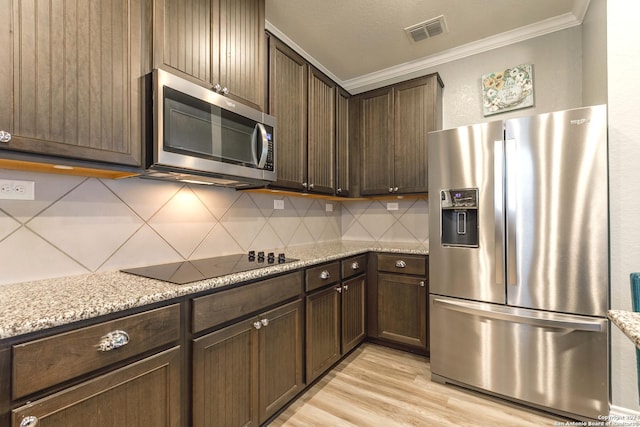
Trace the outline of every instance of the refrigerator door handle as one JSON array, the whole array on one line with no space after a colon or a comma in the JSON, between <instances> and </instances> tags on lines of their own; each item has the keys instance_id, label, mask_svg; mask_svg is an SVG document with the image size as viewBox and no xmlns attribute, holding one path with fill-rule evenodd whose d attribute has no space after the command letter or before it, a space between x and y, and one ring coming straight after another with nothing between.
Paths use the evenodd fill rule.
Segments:
<instances>
[{"instance_id":1,"label":"refrigerator door handle","mask_svg":"<svg viewBox=\"0 0 640 427\"><path fill-rule=\"evenodd\" d=\"M516 213L517 203L516 204L517 196L517 140L508 138L505 142L505 160L506 190L505 197L506 215L505 220L506 226L506 264L507 286L517 286L517 247L517 237L516 233L517 219Z\"/></svg>"},{"instance_id":2,"label":"refrigerator door handle","mask_svg":"<svg viewBox=\"0 0 640 427\"><path fill-rule=\"evenodd\" d=\"M499 286L505 286L505 262L504 258L505 250L505 239L504 196L504 140L498 140L494 142L494 205L495 243L495 264L496 284Z\"/></svg>"},{"instance_id":3,"label":"refrigerator door handle","mask_svg":"<svg viewBox=\"0 0 640 427\"><path fill-rule=\"evenodd\" d=\"M579 331L598 332L602 331L601 322L597 321L579 320L575 319L571 320L561 319L543 318L507 311L514 309L495 310L478 308L477 305L482 303L469 303L458 301L451 301L438 298L434 298L434 304L438 304L442 305L446 308L460 312L480 316L486 318L530 325L540 327L575 330Z\"/></svg>"}]
</instances>

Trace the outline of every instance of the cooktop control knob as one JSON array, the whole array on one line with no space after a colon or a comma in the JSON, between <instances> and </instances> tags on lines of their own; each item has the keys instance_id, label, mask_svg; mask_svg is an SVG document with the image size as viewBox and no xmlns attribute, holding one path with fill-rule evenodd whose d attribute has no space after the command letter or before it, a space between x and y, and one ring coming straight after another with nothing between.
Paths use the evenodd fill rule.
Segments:
<instances>
[{"instance_id":1,"label":"cooktop control knob","mask_svg":"<svg viewBox=\"0 0 640 427\"><path fill-rule=\"evenodd\" d=\"M258 252L258 262L264 262L265 258L265 253L263 251L259 251L261 252Z\"/></svg>"},{"instance_id":2,"label":"cooktop control knob","mask_svg":"<svg viewBox=\"0 0 640 427\"><path fill-rule=\"evenodd\" d=\"M267 260L270 264L275 262L275 256L273 252L269 252L267 256Z\"/></svg>"},{"instance_id":3,"label":"cooktop control knob","mask_svg":"<svg viewBox=\"0 0 640 427\"><path fill-rule=\"evenodd\" d=\"M252 250L248 252L248 260L250 261L254 261L255 259L255 251Z\"/></svg>"},{"instance_id":4,"label":"cooktop control knob","mask_svg":"<svg viewBox=\"0 0 640 427\"><path fill-rule=\"evenodd\" d=\"M286 262L286 258L284 253L279 253L278 256L278 263L284 263Z\"/></svg>"}]
</instances>

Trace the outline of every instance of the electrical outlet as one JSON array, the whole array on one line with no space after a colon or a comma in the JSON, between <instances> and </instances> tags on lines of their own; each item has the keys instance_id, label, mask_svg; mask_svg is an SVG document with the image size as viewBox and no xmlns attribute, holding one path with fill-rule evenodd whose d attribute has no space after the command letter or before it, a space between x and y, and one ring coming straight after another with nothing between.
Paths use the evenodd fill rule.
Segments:
<instances>
[{"instance_id":1,"label":"electrical outlet","mask_svg":"<svg viewBox=\"0 0 640 427\"><path fill-rule=\"evenodd\" d=\"M332 212L333 210L333 204L329 203L328 202L325 206L326 213L327 212Z\"/></svg>"},{"instance_id":2,"label":"electrical outlet","mask_svg":"<svg viewBox=\"0 0 640 427\"><path fill-rule=\"evenodd\" d=\"M387 210L390 211L397 211L399 208L399 204L395 202L389 202L391 203L387 203Z\"/></svg>"},{"instance_id":3,"label":"electrical outlet","mask_svg":"<svg viewBox=\"0 0 640 427\"><path fill-rule=\"evenodd\" d=\"M274 200L274 209L277 210L283 210L284 208L284 200Z\"/></svg>"},{"instance_id":4,"label":"electrical outlet","mask_svg":"<svg viewBox=\"0 0 640 427\"><path fill-rule=\"evenodd\" d=\"M35 200L35 182L33 181L5 180L0 178L0 199L9 200Z\"/></svg>"}]
</instances>

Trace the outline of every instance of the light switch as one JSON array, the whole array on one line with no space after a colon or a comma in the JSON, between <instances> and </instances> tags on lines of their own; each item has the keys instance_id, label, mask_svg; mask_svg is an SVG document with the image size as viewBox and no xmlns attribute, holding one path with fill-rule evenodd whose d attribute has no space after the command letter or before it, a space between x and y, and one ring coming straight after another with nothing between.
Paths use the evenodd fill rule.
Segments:
<instances>
[{"instance_id":1,"label":"light switch","mask_svg":"<svg viewBox=\"0 0 640 427\"><path fill-rule=\"evenodd\" d=\"M284 200L274 200L274 209L277 210L283 210L284 208Z\"/></svg>"}]
</instances>

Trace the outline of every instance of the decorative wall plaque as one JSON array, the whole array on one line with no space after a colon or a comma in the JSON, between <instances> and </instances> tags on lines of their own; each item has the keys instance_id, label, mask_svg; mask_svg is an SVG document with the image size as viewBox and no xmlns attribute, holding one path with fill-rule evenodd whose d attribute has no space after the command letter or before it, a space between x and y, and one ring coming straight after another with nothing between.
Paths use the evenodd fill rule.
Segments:
<instances>
[{"instance_id":1,"label":"decorative wall plaque","mask_svg":"<svg viewBox=\"0 0 640 427\"><path fill-rule=\"evenodd\" d=\"M532 64L523 64L500 71L482 75L483 114L486 116L533 106L534 104Z\"/></svg>"}]
</instances>

